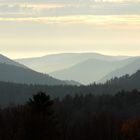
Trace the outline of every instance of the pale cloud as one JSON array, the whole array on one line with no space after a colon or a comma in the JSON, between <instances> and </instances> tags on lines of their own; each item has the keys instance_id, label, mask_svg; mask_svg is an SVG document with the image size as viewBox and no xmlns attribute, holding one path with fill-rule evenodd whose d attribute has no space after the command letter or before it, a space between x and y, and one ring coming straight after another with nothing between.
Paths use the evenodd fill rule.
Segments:
<instances>
[{"instance_id":1,"label":"pale cloud","mask_svg":"<svg viewBox=\"0 0 140 140\"><path fill-rule=\"evenodd\" d=\"M105 4L105 2L118 3L124 3L133 2L131 3L136 2L140 2L140 0L95 0L95 2L104 2Z\"/></svg>"},{"instance_id":2,"label":"pale cloud","mask_svg":"<svg viewBox=\"0 0 140 140\"><path fill-rule=\"evenodd\" d=\"M0 2L0 15L3 17L8 17L8 15L10 15L9 17L15 16L23 18L22 17L23 15L28 17L30 15L33 17L50 16L54 16L73 15L117 15L136 14L134 15L140 14L140 0L78 0L66 1L62 0L54 1L56 0L50 1L48 0L44 2L39 1L24 1L26 0L20 1L6 1L6 0Z\"/></svg>"},{"instance_id":3,"label":"pale cloud","mask_svg":"<svg viewBox=\"0 0 140 140\"><path fill-rule=\"evenodd\" d=\"M73 15L71 16L61 16L55 17L49 16L51 17L38 17L34 18L30 17L20 18L0 18L0 22L35 22L45 24L58 24L62 25L71 24L81 24L98 25L109 26L113 25L122 26L124 27L128 25L129 26L133 26L134 29L134 26L140 27L140 15L104 15L100 16L92 15Z\"/></svg>"},{"instance_id":4,"label":"pale cloud","mask_svg":"<svg viewBox=\"0 0 140 140\"><path fill-rule=\"evenodd\" d=\"M26 57L30 56L44 55L48 53L61 52L76 52L91 51L104 53L109 54L117 55L121 54L132 55L140 55L140 39L139 41L140 33L140 0L47 0L43 1L39 0L19 0L0 0L0 52L9 56L14 57Z\"/></svg>"},{"instance_id":5,"label":"pale cloud","mask_svg":"<svg viewBox=\"0 0 140 140\"><path fill-rule=\"evenodd\" d=\"M52 9L62 8L66 6L65 4L51 4L47 3L49 4L46 3L44 4L21 4L20 7L22 8L26 8L35 10L40 11L40 10L49 9L47 10Z\"/></svg>"},{"instance_id":6,"label":"pale cloud","mask_svg":"<svg viewBox=\"0 0 140 140\"><path fill-rule=\"evenodd\" d=\"M0 4L0 9L1 7L0 11L2 12L6 12L10 11L11 13L15 11L17 12L17 13L21 11L25 11L26 13L26 10L39 11L46 9L47 10L53 9L62 8L66 6L65 4L53 3L55 4L51 3L42 3L38 4L34 3L14 3L10 4L6 3L7 4Z\"/></svg>"}]
</instances>

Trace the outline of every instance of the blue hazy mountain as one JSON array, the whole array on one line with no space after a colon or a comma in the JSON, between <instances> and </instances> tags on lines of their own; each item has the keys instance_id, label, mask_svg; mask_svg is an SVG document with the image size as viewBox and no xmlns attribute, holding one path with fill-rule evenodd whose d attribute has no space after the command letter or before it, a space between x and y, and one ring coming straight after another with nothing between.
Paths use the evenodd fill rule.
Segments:
<instances>
[{"instance_id":1,"label":"blue hazy mountain","mask_svg":"<svg viewBox=\"0 0 140 140\"><path fill-rule=\"evenodd\" d=\"M132 62L133 62L134 58L128 58L130 59L120 60L112 61L96 59L90 59L83 62L77 64L69 68L62 70L51 73L49 74L52 76L58 78L62 80L66 79L69 80L69 79L76 80L84 84L89 84L95 82L96 82L106 75L112 71L122 67Z\"/></svg>"},{"instance_id":2,"label":"blue hazy mountain","mask_svg":"<svg viewBox=\"0 0 140 140\"><path fill-rule=\"evenodd\" d=\"M47 73L51 73L55 71L66 69L71 67L77 64L85 61L91 59L96 59L106 61L115 61L124 59L129 57L123 56L112 56L104 55L96 53L64 53L60 54L54 54L48 55L41 57L30 58L22 59L17 59L16 61L29 67L30 68L40 72Z\"/></svg>"},{"instance_id":3,"label":"blue hazy mountain","mask_svg":"<svg viewBox=\"0 0 140 140\"><path fill-rule=\"evenodd\" d=\"M23 65L10 59L7 57L1 54L0 55L0 63L3 63L17 66L21 67L25 67L23 68L27 67Z\"/></svg>"},{"instance_id":4,"label":"blue hazy mountain","mask_svg":"<svg viewBox=\"0 0 140 140\"><path fill-rule=\"evenodd\" d=\"M96 53L65 53L61 54L56 54L33 58L21 59L16 60L16 61L29 67L37 71L45 73L49 73L52 76L59 79L64 80L76 80L83 83L83 84L87 84L97 81L112 71L125 65L129 63L130 62L126 59L130 58L127 56L112 56L104 55Z\"/></svg>"},{"instance_id":5,"label":"blue hazy mountain","mask_svg":"<svg viewBox=\"0 0 140 140\"><path fill-rule=\"evenodd\" d=\"M69 85L67 84L74 85L78 85L81 84L77 82L70 80L72 81L62 81L54 78L46 74L43 74L30 69L18 63L13 61L6 57L2 55L0 57L1 58L0 61L0 81L11 82L17 83L34 84L52 85Z\"/></svg>"},{"instance_id":6,"label":"blue hazy mountain","mask_svg":"<svg viewBox=\"0 0 140 140\"><path fill-rule=\"evenodd\" d=\"M133 59L135 60L130 63L122 67L111 72L102 78L101 77L100 82L105 82L105 81L115 77L120 77L126 74L129 74L130 75L134 73L139 70L140 70L140 57L137 57Z\"/></svg>"}]
</instances>

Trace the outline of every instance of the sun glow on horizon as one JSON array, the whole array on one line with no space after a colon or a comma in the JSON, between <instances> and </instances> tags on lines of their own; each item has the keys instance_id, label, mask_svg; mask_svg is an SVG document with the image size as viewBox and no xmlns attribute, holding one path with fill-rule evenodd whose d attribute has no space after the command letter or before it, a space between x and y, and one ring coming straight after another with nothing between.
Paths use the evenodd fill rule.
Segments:
<instances>
[{"instance_id":1,"label":"sun glow on horizon","mask_svg":"<svg viewBox=\"0 0 140 140\"><path fill-rule=\"evenodd\" d=\"M5 0L0 0L0 52L12 58L34 57L49 54L59 53L80 52L97 52L102 54L113 55L127 55L134 56L140 54L140 0L75 0L71 0L70 2L62 0L46 1L44 2L40 1L32 2L13 0L15 1Z\"/></svg>"}]
</instances>

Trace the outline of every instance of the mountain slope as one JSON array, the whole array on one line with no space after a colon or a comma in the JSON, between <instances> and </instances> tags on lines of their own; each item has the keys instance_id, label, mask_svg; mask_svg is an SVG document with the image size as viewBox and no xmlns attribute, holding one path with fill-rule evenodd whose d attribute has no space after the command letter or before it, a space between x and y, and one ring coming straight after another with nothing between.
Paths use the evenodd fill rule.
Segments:
<instances>
[{"instance_id":1,"label":"mountain slope","mask_svg":"<svg viewBox=\"0 0 140 140\"><path fill-rule=\"evenodd\" d=\"M1 54L0 55L0 63L3 63L13 65L20 67L27 68L25 66L19 63L12 60L5 56Z\"/></svg>"},{"instance_id":2,"label":"mountain slope","mask_svg":"<svg viewBox=\"0 0 140 140\"><path fill-rule=\"evenodd\" d=\"M90 59L97 59L107 61L113 61L122 60L127 58L129 57L119 56L111 56L103 55L95 53L65 53L61 54L57 54L49 55L41 57L32 58L26 59L20 59L16 60L16 61L29 67L30 68L40 72L46 73L50 73L56 71L65 69L73 66L77 64L87 60Z\"/></svg>"},{"instance_id":3,"label":"mountain slope","mask_svg":"<svg viewBox=\"0 0 140 140\"><path fill-rule=\"evenodd\" d=\"M139 71L134 74L130 76L126 75L120 78L116 78L109 81L104 84L94 84L86 86L80 85L82 86L56 86L38 85L34 85L18 84L12 83L0 82L0 103L2 106L6 106L10 104L11 103L18 103L20 104L25 102L31 95L36 93L39 91L43 91L50 95L53 98L59 97L62 98L68 95L74 96L76 94L80 94L85 95L90 93L96 95L107 94L111 94L113 95L120 91L125 90L130 91L134 89L140 90L140 71Z\"/></svg>"},{"instance_id":4,"label":"mountain slope","mask_svg":"<svg viewBox=\"0 0 140 140\"><path fill-rule=\"evenodd\" d=\"M59 85L64 84L62 85L71 84L79 84L73 81L63 81L53 78L48 75L36 72L30 69L20 67L16 66L3 63L0 63L0 81L11 82L18 83L33 84L54 85Z\"/></svg>"},{"instance_id":5,"label":"mountain slope","mask_svg":"<svg viewBox=\"0 0 140 140\"><path fill-rule=\"evenodd\" d=\"M59 79L65 80L64 79L70 80L68 79L76 80L84 84L89 84L95 82L96 82L103 77L112 71L116 69L126 65L134 61L134 58L131 58L127 59L119 61L105 61L97 59L90 59L83 62L75 65L67 69L62 70L51 73L50 74L50 75Z\"/></svg>"},{"instance_id":6,"label":"mountain slope","mask_svg":"<svg viewBox=\"0 0 140 140\"><path fill-rule=\"evenodd\" d=\"M140 57L136 58L134 58L136 59L132 62L124 66L119 69L115 70L108 74L104 77L101 79L100 78L100 82L104 82L114 77L120 77L126 74L130 74L130 75L134 73L138 70L140 70Z\"/></svg>"}]
</instances>

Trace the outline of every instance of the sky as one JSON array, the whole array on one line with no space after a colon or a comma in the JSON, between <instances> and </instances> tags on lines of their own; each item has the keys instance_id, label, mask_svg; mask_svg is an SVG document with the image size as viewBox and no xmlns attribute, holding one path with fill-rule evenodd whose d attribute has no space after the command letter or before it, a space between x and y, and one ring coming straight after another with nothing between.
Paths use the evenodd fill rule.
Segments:
<instances>
[{"instance_id":1,"label":"sky","mask_svg":"<svg viewBox=\"0 0 140 140\"><path fill-rule=\"evenodd\" d=\"M22 58L40 56L55 53L82 52L96 52L109 55L129 55L133 56L140 55L140 0L0 0L0 53L7 56L11 58Z\"/></svg>"}]
</instances>

